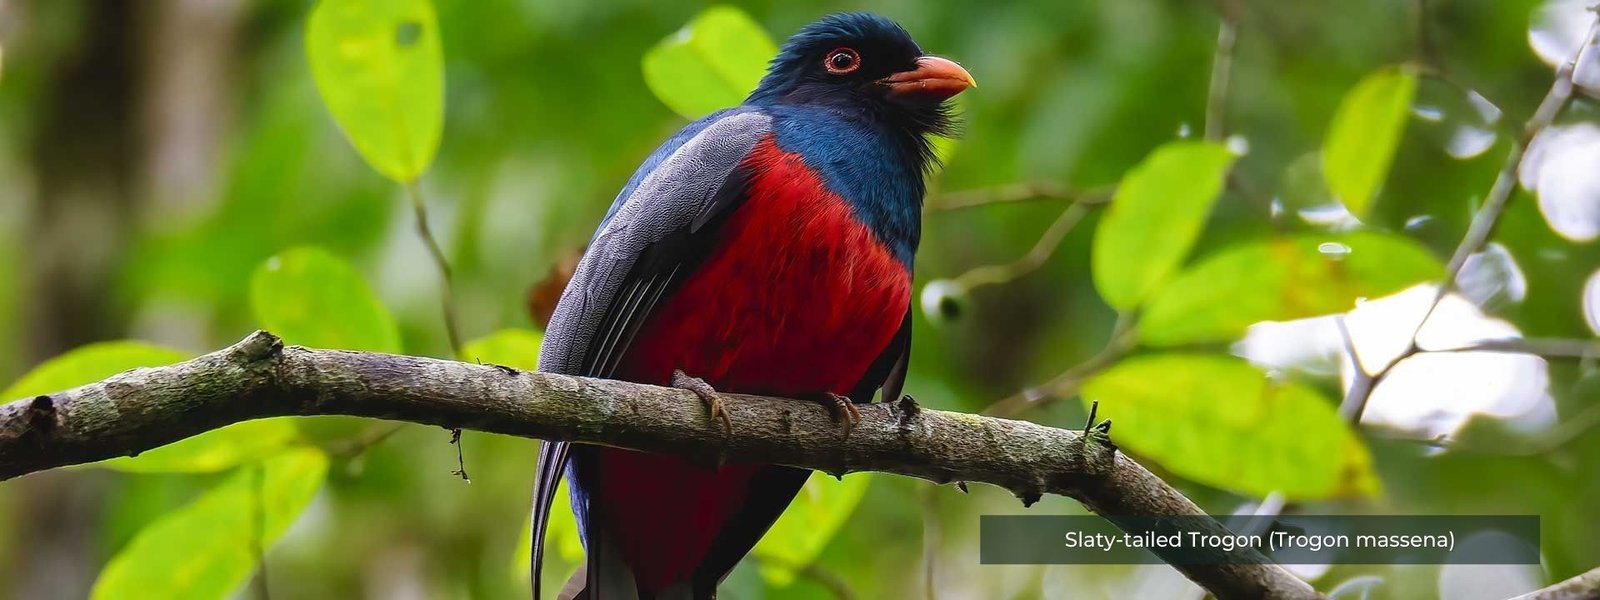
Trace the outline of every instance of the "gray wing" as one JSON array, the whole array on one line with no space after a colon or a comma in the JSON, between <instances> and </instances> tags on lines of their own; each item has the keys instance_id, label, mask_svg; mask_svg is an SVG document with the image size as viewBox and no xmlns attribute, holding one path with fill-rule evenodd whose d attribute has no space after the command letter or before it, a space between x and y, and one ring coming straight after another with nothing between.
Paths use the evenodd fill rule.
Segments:
<instances>
[{"instance_id":1,"label":"gray wing","mask_svg":"<svg viewBox=\"0 0 1600 600\"><path fill-rule=\"evenodd\" d=\"M599 377L611 376L638 330L670 288L705 249L705 235L698 235L744 198L745 177L737 169L758 141L770 131L770 117L758 112L724 112L692 124L650 157L616 200L561 296L545 334L539 360L540 372ZM536 470L532 528L532 572L534 598L540 595L543 540L551 503L567 462L570 446L563 442L542 443ZM599 565L589 565L588 578L605 577ZM585 536L590 547L599 541Z\"/></svg>"}]
</instances>

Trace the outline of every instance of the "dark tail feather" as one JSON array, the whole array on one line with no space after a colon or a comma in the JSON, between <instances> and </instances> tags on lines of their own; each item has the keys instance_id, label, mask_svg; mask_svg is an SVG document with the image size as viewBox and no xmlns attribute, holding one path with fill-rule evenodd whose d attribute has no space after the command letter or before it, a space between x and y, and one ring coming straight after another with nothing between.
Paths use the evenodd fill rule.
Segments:
<instances>
[{"instance_id":1,"label":"dark tail feather","mask_svg":"<svg viewBox=\"0 0 1600 600\"><path fill-rule=\"evenodd\" d=\"M632 574L615 546L606 534L592 529L586 533L588 542L586 564L579 569L564 587L559 600L567 600L569 592L571 600L668 600L668 596L646 594L638 589Z\"/></svg>"},{"instance_id":2,"label":"dark tail feather","mask_svg":"<svg viewBox=\"0 0 1600 600\"><path fill-rule=\"evenodd\" d=\"M542 563L544 555L544 542L551 506L565 467L570 446L564 442L543 442L537 460L531 531L532 549L531 569L532 595L534 600L539 600L541 596L542 576Z\"/></svg>"},{"instance_id":3,"label":"dark tail feather","mask_svg":"<svg viewBox=\"0 0 1600 600\"><path fill-rule=\"evenodd\" d=\"M586 565L580 565L574 574L557 594L556 600L591 600L586 588L588 582Z\"/></svg>"}]
</instances>

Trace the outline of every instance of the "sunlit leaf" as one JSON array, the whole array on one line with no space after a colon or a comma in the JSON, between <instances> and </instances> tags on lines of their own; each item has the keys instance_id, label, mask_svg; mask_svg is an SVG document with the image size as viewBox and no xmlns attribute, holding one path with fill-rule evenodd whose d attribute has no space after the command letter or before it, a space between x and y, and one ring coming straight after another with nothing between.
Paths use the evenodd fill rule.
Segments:
<instances>
[{"instance_id":1,"label":"sunlit leaf","mask_svg":"<svg viewBox=\"0 0 1600 600\"><path fill-rule=\"evenodd\" d=\"M872 476L866 473L853 474L838 480L822 473L813 473L794 500L755 547L752 552L761 562L761 572L764 578L775 585L787 585L795 576L793 569L802 567L811 563L854 512L871 482Z\"/></svg>"},{"instance_id":2,"label":"sunlit leaf","mask_svg":"<svg viewBox=\"0 0 1600 600\"><path fill-rule=\"evenodd\" d=\"M147 598L210 600L227 597L247 581L257 562L257 549L270 547L304 510L323 483L327 467L327 456L313 448L298 448L241 469L191 503L150 523L113 557L96 582L91 596L96 600Z\"/></svg>"},{"instance_id":3,"label":"sunlit leaf","mask_svg":"<svg viewBox=\"0 0 1600 600\"><path fill-rule=\"evenodd\" d=\"M400 348L399 332L394 319L357 272L345 261L319 248L301 247L288 250L267 260L253 275L250 286L251 308L261 325L291 343L314 347L389 352L398 352Z\"/></svg>"},{"instance_id":4,"label":"sunlit leaf","mask_svg":"<svg viewBox=\"0 0 1600 600\"><path fill-rule=\"evenodd\" d=\"M1140 322L1140 338L1147 343L1161 345L1230 340L1239 337L1250 324L1268 320L1286 320L1351 310L1357 299L1387 295L1442 274L1442 266L1424 247L1406 238L1390 234L1361 232L1344 235L1315 234L1255 241L1237 245L1204 258L1152 297Z\"/></svg>"},{"instance_id":5,"label":"sunlit leaf","mask_svg":"<svg viewBox=\"0 0 1600 600\"><path fill-rule=\"evenodd\" d=\"M1167 144L1155 150L1130 172L1119 185L1115 197L1095 233L1092 249L1092 275L1097 289L1108 304L1122 310L1132 309L1140 304L1178 269L1194 244L1221 189L1228 169L1235 157L1222 145L1193 141L1180 141Z\"/></svg>"},{"instance_id":6,"label":"sunlit leaf","mask_svg":"<svg viewBox=\"0 0 1600 600\"><path fill-rule=\"evenodd\" d=\"M306 46L313 76L326 106L354 146L373 168L395 181L408 182L419 177L433 160L442 132L444 95L442 50L434 9L428 0L320 0L313 9L306 27Z\"/></svg>"},{"instance_id":7,"label":"sunlit leaf","mask_svg":"<svg viewBox=\"0 0 1600 600\"><path fill-rule=\"evenodd\" d=\"M1090 380L1082 389L1084 402L1100 401L1100 413L1115 423L1117 442L1133 453L1147 457L1167 470L1200 483L1257 497L1276 491L1291 499L1314 499L1374 493L1378 486L1367 450L1345 421L1337 415L1333 402L1306 385L1274 381L1241 359L1211 355L1164 354L1129 358Z\"/></svg>"},{"instance_id":8,"label":"sunlit leaf","mask_svg":"<svg viewBox=\"0 0 1600 600\"><path fill-rule=\"evenodd\" d=\"M249 421L210 431L142 453L135 457L125 457L100 462L93 465L124 471L146 473L161 472L216 472L277 453L300 437L293 418L282 417Z\"/></svg>"},{"instance_id":9,"label":"sunlit leaf","mask_svg":"<svg viewBox=\"0 0 1600 600\"><path fill-rule=\"evenodd\" d=\"M1370 74L1358 83L1342 100L1333 118L1322 151L1324 175L1332 192L1352 214L1363 218L1367 215L1379 187L1387 177L1395 151L1404 130L1412 99L1417 86L1416 73L1408 67L1390 67Z\"/></svg>"},{"instance_id":10,"label":"sunlit leaf","mask_svg":"<svg viewBox=\"0 0 1600 600\"><path fill-rule=\"evenodd\" d=\"M161 366L176 363L191 358L186 353L137 341L122 340L87 344L41 363L0 393L0 402L62 391L95 382L134 368Z\"/></svg>"},{"instance_id":11,"label":"sunlit leaf","mask_svg":"<svg viewBox=\"0 0 1600 600\"><path fill-rule=\"evenodd\" d=\"M730 6L714 6L702 12L681 29L665 38L643 56L642 67L646 83L656 97L673 110L686 118L695 119L719 109L738 105L754 89L764 73L768 62L777 52L777 46L762 27L740 9Z\"/></svg>"},{"instance_id":12,"label":"sunlit leaf","mask_svg":"<svg viewBox=\"0 0 1600 600\"><path fill-rule=\"evenodd\" d=\"M466 343L463 347L459 359L463 361L503 366L526 370L534 370L537 366L537 360L542 340L542 334L531 330L515 329L505 329Z\"/></svg>"}]
</instances>

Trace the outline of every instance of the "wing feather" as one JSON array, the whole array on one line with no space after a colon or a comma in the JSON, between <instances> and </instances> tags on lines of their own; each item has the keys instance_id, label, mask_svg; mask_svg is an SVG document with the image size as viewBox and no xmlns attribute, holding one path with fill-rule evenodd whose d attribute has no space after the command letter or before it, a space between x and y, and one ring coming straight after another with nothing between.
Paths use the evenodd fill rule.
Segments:
<instances>
[{"instance_id":1,"label":"wing feather","mask_svg":"<svg viewBox=\"0 0 1600 600\"><path fill-rule=\"evenodd\" d=\"M606 378L614 373L639 329L682 276L687 275L709 246L707 233L743 198L747 179L737 170L758 141L770 131L770 118L759 111L737 109L714 114L685 128L654 153L617 197L557 305L541 348L539 368L545 372ZM565 442L542 443L536 467L532 528L532 574L534 599L540 598L544 538L550 507L572 449ZM593 585L600 570L591 547L588 574ZM586 544L598 541L585 534ZM591 598L600 595L598 590L590 589Z\"/></svg>"}]
</instances>

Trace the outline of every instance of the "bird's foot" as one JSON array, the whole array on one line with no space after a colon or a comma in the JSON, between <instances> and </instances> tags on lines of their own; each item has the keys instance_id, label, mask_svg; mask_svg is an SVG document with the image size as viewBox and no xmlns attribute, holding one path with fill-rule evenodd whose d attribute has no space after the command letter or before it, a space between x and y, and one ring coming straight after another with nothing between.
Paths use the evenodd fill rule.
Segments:
<instances>
[{"instance_id":1,"label":"bird's foot","mask_svg":"<svg viewBox=\"0 0 1600 600\"><path fill-rule=\"evenodd\" d=\"M832 418L835 423L844 423L844 433L848 434L861 420L860 412L853 401L848 397L831 392L822 392L812 396L811 399L822 404L829 409Z\"/></svg>"},{"instance_id":2,"label":"bird's foot","mask_svg":"<svg viewBox=\"0 0 1600 600\"><path fill-rule=\"evenodd\" d=\"M707 408L712 419L719 422L726 433L731 433L731 421L724 407L719 393L709 384L701 378L690 376L680 369L674 369L671 381L671 387L690 391L700 398Z\"/></svg>"}]
</instances>

